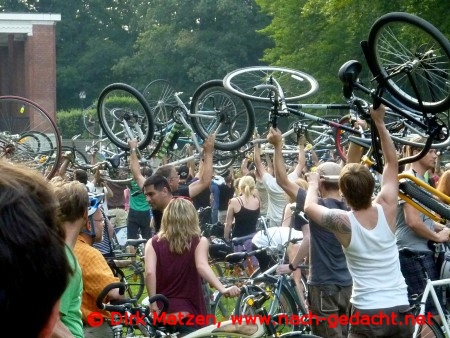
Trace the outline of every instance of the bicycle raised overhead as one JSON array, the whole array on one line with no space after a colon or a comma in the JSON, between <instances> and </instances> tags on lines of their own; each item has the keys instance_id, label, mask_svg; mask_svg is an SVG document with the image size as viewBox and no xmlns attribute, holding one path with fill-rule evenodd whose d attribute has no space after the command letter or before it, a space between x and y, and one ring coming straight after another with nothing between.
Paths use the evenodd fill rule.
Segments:
<instances>
[{"instance_id":1,"label":"bicycle raised overhead","mask_svg":"<svg viewBox=\"0 0 450 338\"><path fill-rule=\"evenodd\" d=\"M427 136L427 142L422 144L423 150L417 157L399 160L401 165L420 159L436 143L441 147L443 142L448 140L449 133L447 124L449 120L446 112L450 107L450 82L448 82L450 65L450 45L446 37L428 22L411 14L403 13L389 13L379 18L370 29L368 41L363 42L362 46L366 60L373 77L375 88L365 87L358 77L363 66L357 61L349 61L343 65L339 71L339 77L343 83L343 93L349 108L354 109L364 116L368 114L354 94L354 90L359 90L375 102L383 104L404 118L423 134ZM270 102L272 106L271 118L272 126L276 126L277 117L291 114L312 119L321 123L330 124L317 117L302 113L298 109L311 108L325 109L324 105L292 104L291 102L306 98L313 94L318 87L317 83L310 75L287 68L262 66L239 69L227 74L224 79L224 86L233 93L257 101ZM358 135L352 128L343 128L336 123L333 127ZM378 154L380 148L374 136L372 144Z\"/></svg>"},{"instance_id":2,"label":"bicycle raised overhead","mask_svg":"<svg viewBox=\"0 0 450 338\"><path fill-rule=\"evenodd\" d=\"M219 150L233 150L246 143L251 137L254 127L254 116L253 109L249 101L228 92L223 86L221 80L212 80L201 85L195 92L188 108L179 97L180 93L176 93L172 99L177 103L173 106L163 106L170 109L161 114L161 110L150 106L146 98L134 88L126 84L120 83L112 84L103 89L98 100L97 111L101 127L110 140L123 150L130 150L126 140L136 138L138 141L138 147L142 152L152 142L157 144L161 140L161 136L154 138L155 132L168 131L167 126L172 120L181 124L190 131L194 130L203 141L212 133L216 134L215 148ZM181 112L174 117L173 110ZM152 146L149 151L154 152L156 147ZM154 120L152 112L157 113ZM167 115L170 110L173 116ZM151 87L145 90L151 92Z\"/></svg>"}]
</instances>

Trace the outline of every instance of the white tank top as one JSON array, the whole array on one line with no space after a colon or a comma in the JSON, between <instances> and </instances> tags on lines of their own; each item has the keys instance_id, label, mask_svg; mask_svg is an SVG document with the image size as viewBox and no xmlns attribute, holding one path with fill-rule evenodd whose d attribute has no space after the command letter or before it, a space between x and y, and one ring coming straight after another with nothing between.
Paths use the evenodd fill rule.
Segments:
<instances>
[{"instance_id":1,"label":"white tank top","mask_svg":"<svg viewBox=\"0 0 450 338\"><path fill-rule=\"evenodd\" d=\"M381 205L375 204L378 212L378 219L377 224L374 229L369 230L363 227L357 220L352 212L347 212L351 223L351 240L348 248L343 248L346 258L348 267L353 279L353 288L351 301L354 306L359 309L370 309L387 308L402 305L408 305L407 288L404 278L401 272L398 252L395 235L391 230L388 225Z\"/></svg>"}]
</instances>

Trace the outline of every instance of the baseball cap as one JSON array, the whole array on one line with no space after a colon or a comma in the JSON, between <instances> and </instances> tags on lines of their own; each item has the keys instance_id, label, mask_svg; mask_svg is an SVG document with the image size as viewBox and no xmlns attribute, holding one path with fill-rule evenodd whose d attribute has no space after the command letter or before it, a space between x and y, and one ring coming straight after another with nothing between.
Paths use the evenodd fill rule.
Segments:
<instances>
[{"instance_id":1,"label":"baseball cap","mask_svg":"<svg viewBox=\"0 0 450 338\"><path fill-rule=\"evenodd\" d=\"M338 176L335 178L338 178L340 174L341 170L341 166L339 164L332 162L325 162L323 163L322 163L317 167L316 172L321 176Z\"/></svg>"},{"instance_id":2,"label":"baseball cap","mask_svg":"<svg viewBox=\"0 0 450 338\"><path fill-rule=\"evenodd\" d=\"M189 174L189 168L187 166L183 165L178 168L178 173L180 177L180 179L187 179L187 178Z\"/></svg>"}]
</instances>

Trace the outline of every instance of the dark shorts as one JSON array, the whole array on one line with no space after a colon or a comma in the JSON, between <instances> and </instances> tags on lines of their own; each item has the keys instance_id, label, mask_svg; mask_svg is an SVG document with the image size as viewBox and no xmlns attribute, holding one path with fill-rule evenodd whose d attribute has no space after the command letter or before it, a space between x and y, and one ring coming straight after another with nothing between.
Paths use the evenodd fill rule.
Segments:
<instances>
[{"instance_id":1,"label":"dark shorts","mask_svg":"<svg viewBox=\"0 0 450 338\"><path fill-rule=\"evenodd\" d=\"M352 291L352 286L324 285L308 285L308 295L309 309L312 314L321 318L327 318L331 315L339 317L342 316L348 316L350 312L350 299ZM335 325L331 325L325 320L316 321L312 319L311 323L312 333L318 336L332 338L338 338L347 337L348 328L338 323Z\"/></svg>"},{"instance_id":2,"label":"dark shorts","mask_svg":"<svg viewBox=\"0 0 450 338\"><path fill-rule=\"evenodd\" d=\"M139 230L141 235L143 239L150 239L152 235L150 224L150 211L138 211L130 209L128 214L127 227L127 239L139 239Z\"/></svg>"},{"instance_id":3,"label":"dark shorts","mask_svg":"<svg viewBox=\"0 0 450 338\"><path fill-rule=\"evenodd\" d=\"M348 338L361 338L384 337L409 338L411 337L414 331L414 323L409 305L404 305L382 309L358 309L352 306L350 321L357 323L358 319L362 321L355 325L350 325ZM368 324L362 319L364 318L370 318L372 324ZM392 320L393 317L396 320Z\"/></svg>"}]
</instances>

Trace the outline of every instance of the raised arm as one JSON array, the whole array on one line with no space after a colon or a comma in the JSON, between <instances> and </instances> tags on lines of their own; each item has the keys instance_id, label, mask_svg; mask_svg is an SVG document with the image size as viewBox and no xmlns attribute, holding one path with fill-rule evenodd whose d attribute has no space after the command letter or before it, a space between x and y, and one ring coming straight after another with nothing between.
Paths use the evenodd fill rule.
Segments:
<instances>
[{"instance_id":1,"label":"raised arm","mask_svg":"<svg viewBox=\"0 0 450 338\"><path fill-rule=\"evenodd\" d=\"M274 171L276 179L277 184L288 194L291 199L296 200L297 194L300 187L295 183L290 181L286 172L284 161L282 154L282 135L279 129L275 129L271 128L267 137L269 143L274 144L274 161L273 159L274 167Z\"/></svg>"},{"instance_id":2,"label":"raised arm","mask_svg":"<svg viewBox=\"0 0 450 338\"><path fill-rule=\"evenodd\" d=\"M128 141L128 143L130 147L130 168L134 179L137 183L140 188L142 189L145 181L145 177L141 174L140 166L138 157L137 156L138 142L136 139L132 139Z\"/></svg>"},{"instance_id":3,"label":"raised arm","mask_svg":"<svg viewBox=\"0 0 450 338\"><path fill-rule=\"evenodd\" d=\"M296 167L294 169L295 174L296 172L297 177L302 177L302 172L306 165L306 160L305 151L306 139L305 135L301 134L298 140L298 159Z\"/></svg>"},{"instance_id":4,"label":"raised arm","mask_svg":"<svg viewBox=\"0 0 450 338\"><path fill-rule=\"evenodd\" d=\"M339 209L330 209L319 204L319 185L320 177L318 173L308 173L308 189L305 201L304 210L310 220L334 233L341 244L345 246L349 246L351 229L350 221L347 215L347 212Z\"/></svg>"},{"instance_id":5,"label":"raised arm","mask_svg":"<svg viewBox=\"0 0 450 338\"><path fill-rule=\"evenodd\" d=\"M189 194L191 198L195 197L206 189L210 186L213 174L213 154L214 150L215 134L211 134L205 141L203 145L203 152L204 150L203 158L203 162L199 170L200 174L198 180L189 185Z\"/></svg>"},{"instance_id":6,"label":"raised arm","mask_svg":"<svg viewBox=\"0 0 450 338\"><path fill-rule=\"evenodd\" d=\"M261 177L263 177L265 173L267 173L266 169L263 164L261 160L261 152L259 144L255 144L254 149L254 154L253 159L256 169Z\"/></svg>"},{"instance_id":7,"label":"raised arm","mask_svg":"<svg viewBox=\"0 0 450 338\"><path fill-rule=\"evenodd\" d=\"M395 219L397 210L398 192L398 161L395 147L389 133L384 124L385 108L382 104L375 110L371 110L371 118L377 128L383 152L384 162L383 176L382 180L381 189L374 202L381 204L388 222L393 232L395 231Z\"/></svg>"}]
</instances>

